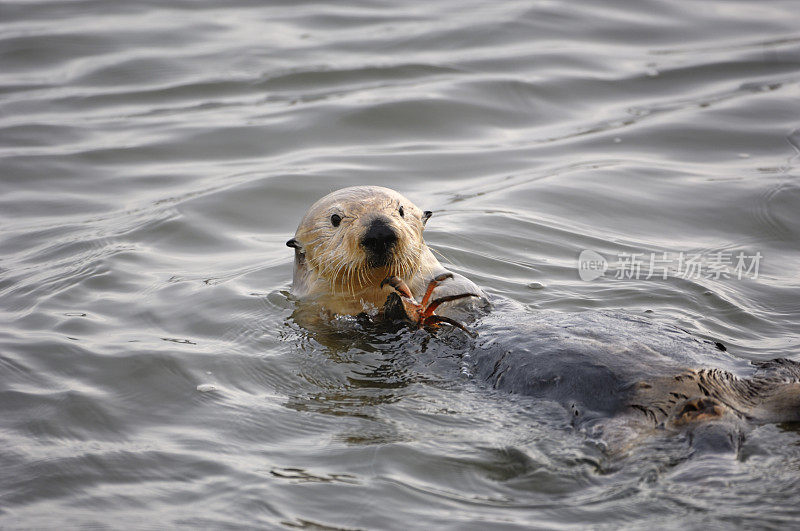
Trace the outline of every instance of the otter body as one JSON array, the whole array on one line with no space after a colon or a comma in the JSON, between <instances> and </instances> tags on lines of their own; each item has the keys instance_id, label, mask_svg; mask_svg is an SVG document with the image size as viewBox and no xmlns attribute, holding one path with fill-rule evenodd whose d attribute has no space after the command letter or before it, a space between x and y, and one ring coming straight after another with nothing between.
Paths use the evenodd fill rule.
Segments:
<instances>
[{"instance_id":1,"label":"otter body","mask_svg":"<svg viewBox=\"0 0 800 531\"><path fill-rule=\"evenodd\" d=\"M715 343L698 339L679 329L660 325L645 318L624 314L531 312L504 301L494 311L480 318L474 326L481 333L470 349L474 373L497 390L560 402L572 414L576 424L601 428L630 439L631 425L639 435L643 429L673 429L712 435L712 439L735 444L745 422L770 422L800 421L800 364L786 359L752 364L723 353ZM461 275L448 276L421 237L430 212L423 212L399 193L380 187L353 187L334 192L314 204L302 220L294 238L286 244L295 248L293 294L304 302L314 304L333 314L355 315L382 308L384 318L407 318L419 326L419 313L407 314L426 290L429 281L436 276L448 279L432 288L438 300L451 299L465 293L486 298L477 286ZM402 298L381 280L393 278ZM722 432L707 429L710 425L723 427Z\"/></svg>"},{"instance_id":2,"label":"otter body","mask_svg":"<svg viewBox=\"0 0 800 531\"><path fill-rule=\"evenodd\" d=\"M575 426L600 428L612 439L624 427L629 438L652 429L684 431L697 436L713 434L716 447L736 448L747 423L800 422L800 363L784 359L753 363L737 359L723 351L713 342L696 338L681 329L657 323L645 317L622 313L591 312L565 313L542 311L530 312L507 302L505 311L495 311L481 319L477 325L481 334L471 351L475 376L496 390L559 402L569 411Z\"/></svg>"}]
</instances>

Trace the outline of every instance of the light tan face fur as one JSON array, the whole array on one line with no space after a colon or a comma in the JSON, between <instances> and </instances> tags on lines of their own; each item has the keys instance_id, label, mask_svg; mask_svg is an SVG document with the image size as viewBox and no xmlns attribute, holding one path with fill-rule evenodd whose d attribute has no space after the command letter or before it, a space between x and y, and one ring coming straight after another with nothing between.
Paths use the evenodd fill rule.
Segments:
<instances>
[{"instance_id":1,"label":"light tan face fur","mask_svg":"<svg viewBox=\"0 0 800 531\"><path fill-rule=\"evenodd\" d=\"M317 201L308 211L301 222L295 235L302 268L304 288L312 295L315 290L313 284L317 284L317 290L324 290L333 295L355 295L366 289L375 289L386 276L393 275L407 279L418 273L423 253L426 249L422 234L427 216L408 199L395 191L381 187L365 186L347 188L336 191ZM370 267L365 249L361 246L361 240L373 220L380 217L393 228L399 238L386 265L379 267ZM342 219L336 227L331 219L335 215ZM299 281L295 270L295 288Z\"/></svg>"}]
</instances>

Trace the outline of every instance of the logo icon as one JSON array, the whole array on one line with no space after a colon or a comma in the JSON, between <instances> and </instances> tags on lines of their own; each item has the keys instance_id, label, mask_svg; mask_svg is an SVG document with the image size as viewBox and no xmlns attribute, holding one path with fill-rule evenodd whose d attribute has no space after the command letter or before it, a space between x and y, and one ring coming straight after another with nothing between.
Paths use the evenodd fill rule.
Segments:
<instances>
[{"instance_id":1,"label":"logo icon","mask_svg":"<svg viewBox=\"0 0 800 531\"><path fill-rule=\"evenodd\" d=\"M581 280L586 281L591 281L603 276L608 267L608 262L603 256L596 252L591 250L583 250L579 255L577 264L578 268L578 273Z\"/></svg>"}]
</instances>

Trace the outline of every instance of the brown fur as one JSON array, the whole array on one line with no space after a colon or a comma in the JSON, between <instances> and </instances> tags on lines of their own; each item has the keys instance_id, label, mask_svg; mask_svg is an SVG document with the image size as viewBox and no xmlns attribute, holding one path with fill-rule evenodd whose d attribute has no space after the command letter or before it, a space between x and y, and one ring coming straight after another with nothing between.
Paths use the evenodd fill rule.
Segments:
<instances>
[{"instance_id":1,"label":"brown fur","mask_svg":"<svg viewBox=\"0 0 800 531\"><path fill-rule=\"evenodd\" d=\"M728 416L759 422L775 422L800 421L800 384L797 363L780 359L767 362L756 362L757 366L762 367L766 371L751 378L740 378L722 369L690 369L672 377L659 378L640 383L635 393L631 407L649 417L656 423L676 427L680 427L699 420L709 420Z\"/></svg>"}]
</instances>

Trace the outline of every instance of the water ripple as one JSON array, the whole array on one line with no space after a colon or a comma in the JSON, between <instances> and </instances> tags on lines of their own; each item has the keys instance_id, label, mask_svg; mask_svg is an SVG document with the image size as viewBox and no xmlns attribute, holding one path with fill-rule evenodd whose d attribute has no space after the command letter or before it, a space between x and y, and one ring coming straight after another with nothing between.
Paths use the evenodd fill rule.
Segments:
<instances>
[{"instance_id":1,"label":"water ripple","mask_svg":"<svg viewBox=\"0 0 800 531\"><path fill-rule=\"evenodd\" d=\"M687 0L627 2L442 1L438 3L183 1L169 3L34 0L0 3L0 448L0 527L106 527L133 520L142 527L407 528L409 520L431 528L627 527L790 526L797 520L798 434L795 426L761 426L750 433L738 455L695 455L685 438L656 437L614 457L593 434L574 431L568 413L555 405L495 394L462 372L456 338L422 333L385 337L343 319L324 332L304 330L293 318L291 251L284 246L306 206L336 187L371 183L397 188L434 215L425 236L452 269L475 279L503 305L570 312L622 308L723 343L738 362L797 355L800 282L797 275L800 46L795 2L772 0L755 4L718 0L699 6ZM601 253L760 252L764 258L758 278L578 279L575 259L584 248Z\"/></svg>"}]
</instances>

